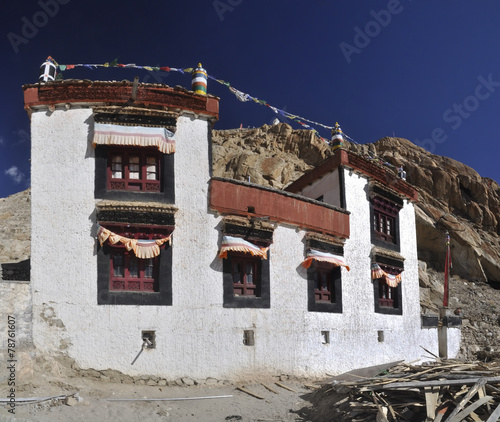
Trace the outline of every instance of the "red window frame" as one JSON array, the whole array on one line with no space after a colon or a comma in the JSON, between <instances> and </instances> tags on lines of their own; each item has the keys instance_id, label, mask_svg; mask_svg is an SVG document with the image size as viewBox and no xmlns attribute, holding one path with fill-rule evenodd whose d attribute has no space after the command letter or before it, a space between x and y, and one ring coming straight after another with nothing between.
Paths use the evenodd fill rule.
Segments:
<instances>
[{"instance_id":1,"label":"red window frame","mask_svg":"<svg viewBox=\"0 0 500 422\"><path fill-rule=\"evenodd\" d=\"M380 307L394 308L394 298L397 297L397 293L396 288L390 286L386 283L385 279L381 278L382 279L378 279L379 285L379 303Z\"/></svg>"},{"instance_id":2,"label":"red window frame","mask_svg":"<svg viewBox=\"0 0 500 422\"><path fill-rule=\"evenodd\" d=\"M395 243L395 217L385 213L379 210L375 209L374 212L374 219L373 226L376 237L383 240L391 243Z\"/></svg>"},{"instance_id":3,"label":"red window frame","mask_svg":"<svg viewBox=\"0 0 500 422\"><path fill-rule=\"evenodd\" d=\"M396 229L397 231L397 217L401 208L398 204L381 197L376 196L371 199L371 201L373 208L373 231L376 238L396 245L397 241Z\"/></svg>"},{"instance_id":4,"label":"red window frame","mask_svg":"<svg viewBox=\"0 0 500 422\"><path fill-rule=\"evenodd\" d=\"M137 148L131 147L124 147L120 148L110 148L108 153L107 174L107 190L122 190L152 192L161 192L161 152L155 148L149 147L141 147Z\"/></svg>"},{"instance_id":5,"label":"red window frame","mask_svg":"<svg viewBox=\"0 0 500 422\"><path fill-rule=\"evenodd\" d=\"M239 253L231 253L231 269L233 281L233 288L234 296L245 297L260 297L260 284L259 263L260 259L249 254Z\"/></svg>"},{"instance_id":6,"label":"red window frame","mask_svg":"<svg viewBox=\"0 0 500 422\"><path fill-rule=\"evenodd\" d=\"M377 280L379 284L379 306L386 308L398 308L398 294L397 289L401 287L392 287L387 284L385 278L379 278ZM402 270L397 268L389 267L384 265L380 265L382 270L389 274L396 275L400 274Z\"/></svg>"},{"instance_id":7,"label":"red window frame","mask_svg":"<svg viewBox=\"0 0 500 422\"><path fill-rule=\"evenodd\" d=\"M123 244L118 243L114 245L110 245L110 264L109 291L116 291L145 292L159 292L159 256L148 259L142 259L136 257L133 250L128 251ZM108 229L115 233L128 238L150 240L165 238L173 231L164 227L150 226L132 226L132 227L113 224L103 224ZM117 264L121 260L121 265Z\"/></svg>"},{"instance_id":8,"label":"red window frame","mask_svg":"<svg viewBox=\"0 0 500 422\"><path fill-rule=\"evenodd\" d=\"M159 292L158 283L158 257L147 259L140 259L136 257L133 251L128 251L123 247L114 247L111 254L110 277L110 291L124 291ZM121 270L118 270L116 262L119 258L122 261Z\"/></svg>"},{"instance_id":9,"label":"red window frame","mask_svg":"<svg viewBox=\"0 0 500 422\"><path fill-rule=\"evenodd\" d=\"M335 293L333 281L333 266L321 265L318 264L315 271L314 276L314 294L315 302L326 303L331 303L335 302Z\"/></svg>"}]
</instances>

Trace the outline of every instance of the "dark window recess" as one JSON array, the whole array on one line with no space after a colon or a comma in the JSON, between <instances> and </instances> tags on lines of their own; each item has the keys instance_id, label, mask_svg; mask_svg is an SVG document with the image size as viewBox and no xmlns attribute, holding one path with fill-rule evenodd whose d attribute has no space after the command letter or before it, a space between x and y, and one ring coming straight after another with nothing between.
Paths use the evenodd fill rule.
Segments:
<instances>
[{"instance_id":1,"label":"dark window recess","mask_svg":"<svg viewBox=\"0 0 500 422\"><path fill-rule=\"evenodd\" d=\"M374 209L374 219L373 224L375 235L377 238L391 243L395 243L395 217L385 214L382 212Z\"/></svg>"},{"instance_id":2,"label":"dark window recess","mask_svg":"<svg viewBox=\"0 0 500 422\"><path fill-rule=\"evenodd\" d=\"M156 258L142 259L137 258L132 251L128 251L124 248L113 247L111 254L110 277L110 290L133 291L158 292L158 261Z\"/></svg>"},{"instance_id":3,"label":"dark window recess","mask_svg":"<svg viewBox=\"0 0 500 422\"><path fill-rule=\"evenodd\" d=\"M254 257L249 254L234 252L228 252L228 257L223 260L223 275L224 307L247 308L270 308L269 253L268 251L268 259L262 259L258 257Z\"/></svg>"},{"instance_id":4,"label":"dark window recess","mask_svg":"<svg viewBox=\"0 0 500 422\"><path fill-rule=\"evenodd\" d=\"M400 251L399 228L399 212L402 206L397 203L393 202L381 197L376 197L371 198L371 207L372 243L378 246L381 246L396 251Z\"/></svg>"},{"instance_id":5,"label":"dark window recess","mask_svg":"<svg viewBox=\"0 0 500 422\"><path fill-rule=\"evenodd\" d=\"M384 278L381 278L373 280L375 300L375 312L379 313L394 314L402 314L402 299L401 282L396 287L392 287L387 284ZM379 265L386 273L396 275L401 273L402 269Z\"/></svg>"},{"instance_id":6,"label":"dark window recess","mask_svg":"<svg viewBox=\"0 0 500 422\"><path fill-rule=\"evenodd\" d=\"M166 243L161 246L161 251L159 256L147 259L137 258L133 251L129 251L120 243L112 245L107 242L98 249L98 304L149 305L172 305L171 288L172 281L171 276L172 256L170 244ZM105 227L122 236L129 238L150 240L163 238L171 234L171 229L154 227L110 225Z\"/></svg>"},{"instance_id":7,"label":"dark window recess","mask_svg":"<svg viewBox=\"0 0 500 422\"><path fill-rule=\"evenodd\" d=\"M107 190L125 190L151 192L160 192L161 188L161 184L160 171L161 173L160 158L161 154L156 148L121 148L120 149L110 148L108 155Z\"/></svg>"},{"instance_id":8,"label":"dark window recess","mask_svg":"<svg viewBox=\"0 0 500 422\"><path fill-rule=\"evenodd\" d=\"M342 313L342 299L341 276L341 268L330 264L314 262L308 270L308 311L323 312Z\"/></svg>"},{"instance_id":9,"label":"dark window recess","mask_svg":"<svg viewBox=\"0 0 500 422\"><path fill-rule=\"evenodd\" d=\"M398 303L396 291L397 287L392 287L387 284L384 279L378 279L379 287L379 306L382 307L394 308L398 308Z\"/></svg>"},{"instance_id":10,"label":"dark window recess","mask_svg":"<svg viewBox=\"0 0 500 422\"><path fill-rule=\"evenodd\" d=\"M152 147L133 147L125 146L121 147L102 145L97 145L95 152L95 198L127 201L131 201L175 203L174 154L164 154Z\"/></svg>"},{"instance_id":11,"label":"dark window recess","mask_svg":"<svg viewBox=\"0 0 500 422\"><path fill-rule=\"evenodd\" d=\"M244 256L235 256L232 260L232 270L234 295L237 296L260 297L260 277L257 270L259 259L253 257L248 254Z\"/></svg>"},{"instance_id":12,"label":"dark window recess","mask_svg":"<svg viewBox=\"0 0 500 422\"><path fill-rule=\"evenodd\" d=\"M314 292L315 296L315 301L318 302L335 303L335 292L332 288L332 279L333 273L330 268L318 268L315 273L315 288Z\"/></svg>"}]
</instances>

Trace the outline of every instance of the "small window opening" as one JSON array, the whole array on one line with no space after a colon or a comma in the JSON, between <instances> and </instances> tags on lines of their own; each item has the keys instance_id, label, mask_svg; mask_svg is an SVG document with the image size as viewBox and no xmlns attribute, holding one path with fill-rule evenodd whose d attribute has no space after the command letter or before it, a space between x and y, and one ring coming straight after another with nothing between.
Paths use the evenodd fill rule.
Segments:
<instances>
[{"instance_id":1,"label":"small window opening","mask_svg":"<svg viewBox=\"0 0 500 422\"><path fill-rule=\"evenodd\" d=\"M384 332L383 330L379 330L377 331L378 337L378 342L384 342Z\"/></svg>"},{"instance_id":2,"label":"small window opening","mask_svg":"<svg viewBox=\"0 0 500 422\"><path fill-rule=\"evenodd\" d=\"M243 335L243 344L247 346L254 346L255 344L255 335L254 330L244 330Z\"/></svg>"},{"instance_id":3,"label":"small window opening","mask_svg":"<svg viewBox=\"0 0 500 422\"><path fill-rule=\"evenodd\" d=\"M149 349L153 349L157 346L156 345L155 331L142 331L142 334L143 348Z\"/></svg>"},{"instance_id":4,"label":"small window opening","mask_svg":"<svg viewBox=\"0 0 500 422\"><path fill-rule=\"evenodd\" d=\"M321 338L322 344L330 344L330 332L328 331L321 331Z\"/></svg>"},{"instance_id":5,"label":"small window opening","mask_svg":"<svg viewBox=\"0 0 500 422\"><path fill-rule=\"evenodd\" d=\"M249 213L255 213L255 207L251 206L247 207L248 214Z\"/></svg>"}]
</instances>

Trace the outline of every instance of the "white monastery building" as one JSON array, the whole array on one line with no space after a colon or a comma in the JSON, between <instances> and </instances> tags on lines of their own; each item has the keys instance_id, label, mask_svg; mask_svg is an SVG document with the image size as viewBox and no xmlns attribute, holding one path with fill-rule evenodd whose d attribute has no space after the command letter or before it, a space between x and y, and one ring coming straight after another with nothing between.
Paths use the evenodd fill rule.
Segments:
<instances>
[{"instance_id":1,"label":"white monastery building","mask_svg":"<svg viewBox=\"0 0 500 422\"><path fill-rule=\"evenodd\" d=\"M82 368L113 369L129 375L150 375L171 379L182 377L238 380L252 377L285 374L294 376L317 377L400 360L414 361L424 354L421 346L438 355L438 329L421 326L414 203L418 197L411 185L391 172L340 147L332 157L282 191L245 182L211 177L211 129L218 116L218 98L164 85L66 80L24 86L25 107L31 120L32 241L33 341L40 353L68 355ZM460 329L448 329L449 357L458 353Z\"/></svg>"}]
</instances>

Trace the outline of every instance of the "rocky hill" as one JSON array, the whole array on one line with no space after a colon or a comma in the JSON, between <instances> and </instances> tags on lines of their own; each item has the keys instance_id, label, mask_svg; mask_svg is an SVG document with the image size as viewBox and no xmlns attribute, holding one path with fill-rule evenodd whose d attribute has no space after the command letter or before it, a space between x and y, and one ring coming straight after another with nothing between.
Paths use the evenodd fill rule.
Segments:
<instances>
[{"instance_id":1,"label":"rocky hill","mask_svg":"<svg viewBox=\"0 0 500 422\"><path fill-rule=\"evenodd\" d=\"M7 263L15 263L29 259L30 255L31 223L30 217L31 213L30 202L30 189L13 195L6 198L0 198L0 264Z\"/></svg>"},{"instance_id":2,"label":"rocky hill","mask_svg":"<svg viewBox=\"0 0 500 422\"><path fill-rule=\"evenodd\" d=\"M417 236L420 265L421 304L423 313L437 313L442 300L443 290L443 271L445 258L445 230L450 232L453 268L450 284L450 308L464 317L463 334L464 338L463 357L492 356L500 345L500 291L495 290L500 284L500 187L493 179L483 178L473 169L453 159L432 154L405 139L385 137L374 143L361 145L346 142L345 147L378 163L390 171L396 172L396 168L402 165L407 173L407 181L416 187L419 193L419 200L416 206ZM244 180L281 189L332 154L328 145L314 136L310 131L294 130L287 124L282 123L272 126L265 125L260 128L241 130L213 131L213 155L214 175Z\"/></svg>"}]
</instances>

